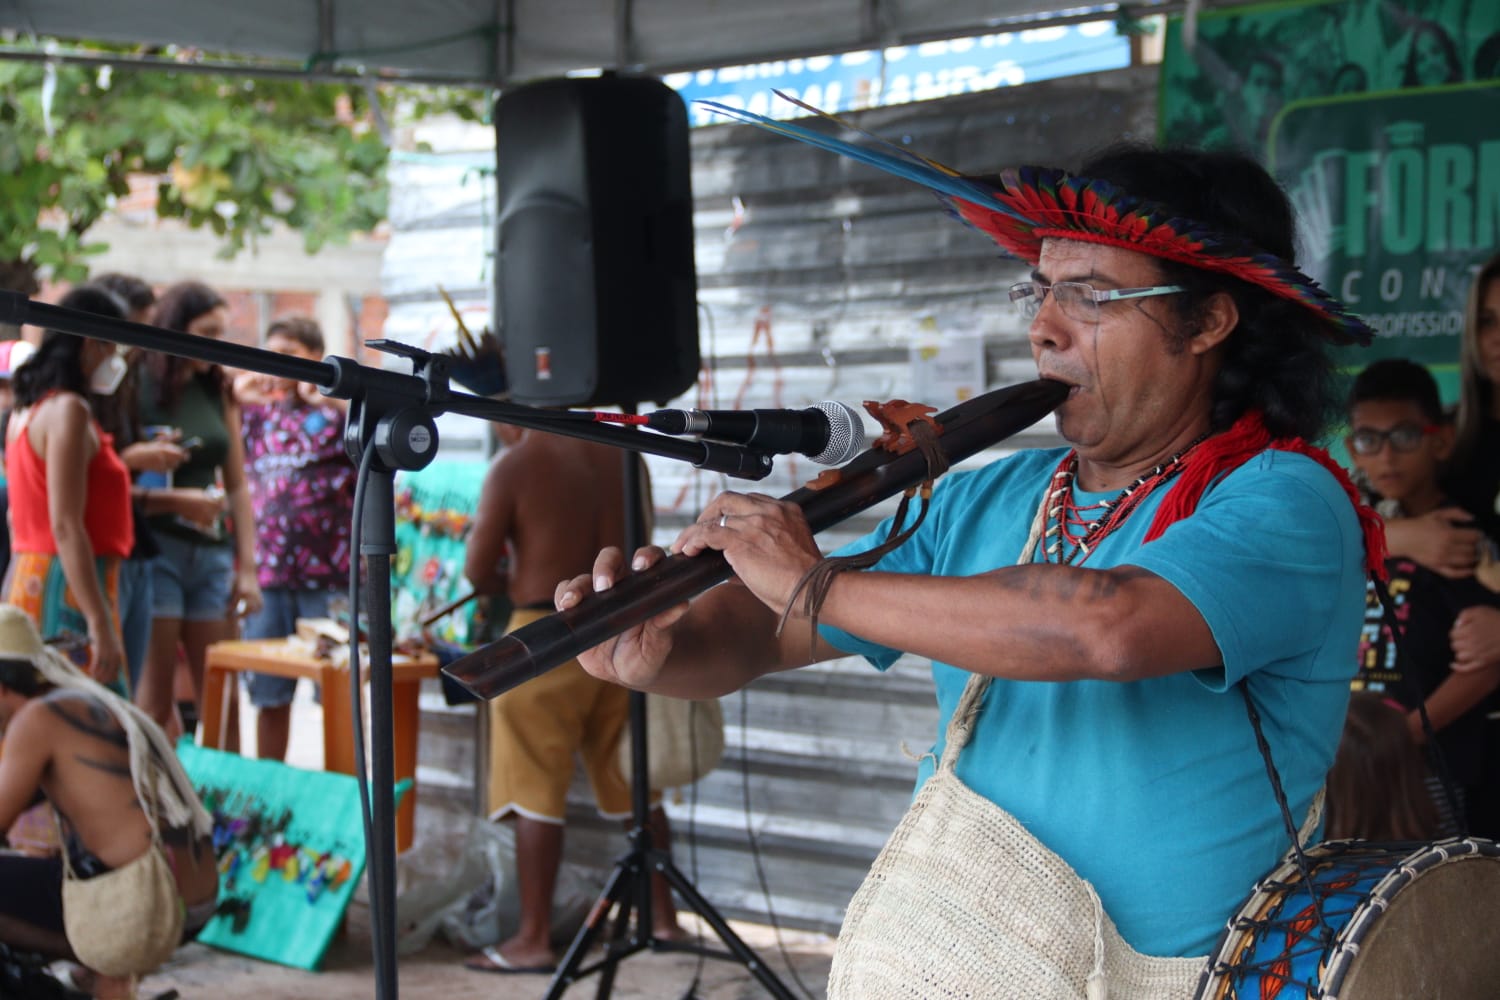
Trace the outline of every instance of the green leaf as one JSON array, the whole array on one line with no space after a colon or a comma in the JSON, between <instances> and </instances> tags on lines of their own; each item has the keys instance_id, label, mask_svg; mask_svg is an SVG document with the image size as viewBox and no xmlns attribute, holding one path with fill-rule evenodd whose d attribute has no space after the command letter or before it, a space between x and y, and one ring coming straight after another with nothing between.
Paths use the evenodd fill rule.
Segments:
<instances>
[{"instance_id":1,"label":"green leaf","mask_svg":"<svg viewBox=\"0 0 1500 1000\"><path fill-rule=\"evenodd\" d=\"M233 191L240 194L250 194L259 190L262 176L256 155L252 152L242 151L235 154L231 162L230 173Z\"/></svg>"},{"instance_id":2,"label":"green leaf","mask_svg":"<svg viewBox=\"0 0 1500 1000\"><path fill-rule=\"evenodd\" d=\"M144 152L144 156L148 164L154 165L159 169L164 169L176 156L177 151L173 137L164 133L156 133L147 137Z\"/></svg>"},{"instance_id":3,"label":"green leaf","mask_svg":"<svg viewBox=\"0 0 1500 1000\"><path fill-rule=\"evenodd\" d=\"M83 263L69 262L52 268L52 277L57 281L67 283L79 283L87 280L89 276L89 268Z\"/></svg>"}]
</instances>

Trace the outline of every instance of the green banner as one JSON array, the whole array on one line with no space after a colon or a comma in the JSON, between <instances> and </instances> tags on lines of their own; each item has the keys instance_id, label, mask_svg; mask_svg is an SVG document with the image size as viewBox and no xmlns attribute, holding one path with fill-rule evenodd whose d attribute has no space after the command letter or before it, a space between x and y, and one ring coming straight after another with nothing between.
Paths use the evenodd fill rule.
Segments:
<instances>
[{"instance_id":1,"label":"green banner","mask_svg":"<svg viewBox=\"0 0 1500 1000\"><path fill-rule=\"evenodd\" d=\"M179 758L204 804L214 816L214 850L221 874L218 911L196 938L203 944L305 970L316 970L342 921L367 861L357 782L353 776L302 770L276 761L256 759L196 746L185 738L177 747Z\"/></svg>"},{"instance_id":2,"label":"green banner","mask_svg":"<svg viewBox=\"0 0 1500 1000\"><path fill-rule=\"evenodd\" d=\"M1238 147L1264 157L1273 123L1283 108L1294 102L1332 96L1442 86L1500 78L1500 4L1492 0L1336 0L1258 6L1200 15L1192 25L1180 17L1169 22L1164 55L1160 99L1160 132L1166 142L1214 148Z\"/></svg>"},{"instance_id":3,"label":"green banner","mask_svg":"<svg viewBox=\"0 0 1500 1000\"><path fill-rule=\"evenodd\" d=\"M415 638L424 632L419 622L472 590L464 577L465 544L488 464L481 461L439 461L422 470L401 472L396 479L396 539L398 550L392 565L392 616L397 638ZM458 645L476 645L486 640L491 625L485 617L487 602L471 602L432 623L428 631L438 639Z\"/></svg>"},{"instance_id":4,"label":"green banner","mask_svg":"<svg viewBox=\"0 0 1500 1000\"><path fill-rule=\"evenodd\" d=\"M1365 319L1378 339L1358 362L1396 355L1431 364L1454 364L1458 356L1466 296L1475 270L1500 246L1500 82L1299 102L1281 112L1272 130L1269 164L1297 207L1302 267Z\"/></svg>"},{"instance_id":5,"label":"green banner","mask_svg":"<svg viewBox=\"0 0 1500 1000\"><path fill-rule=\"evenodd\" d=\"M1401 355L1433 366L1451 398L1468 286L1476 267L1500 249L1500 3L1495 0L1351 0L1282 4L1204 15L1192 27L1182 18L1170 22L1162 72L1160 131L1164 141L1210 148L1238 148L1258 157L1274 172L1296 204L1299 221L1299 264L1375 328L1378 342L1366 351L1341 352L1340 363L1356 367L1376 358Z\"/></svg>"}]
</instances>

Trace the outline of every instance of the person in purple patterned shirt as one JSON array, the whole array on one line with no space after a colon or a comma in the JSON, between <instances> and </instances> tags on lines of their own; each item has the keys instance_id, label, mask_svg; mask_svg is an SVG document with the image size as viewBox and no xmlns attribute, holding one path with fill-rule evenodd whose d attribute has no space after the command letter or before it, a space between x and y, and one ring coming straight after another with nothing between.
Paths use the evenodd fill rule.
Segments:
<instances>
[{"instance_id":1,"label":"person in purple patterned shirt","mask_svg":"<svg viewBox=\"0 0 1500 1000\"><path fill-rule=\"evenodd\" d=\"M265 606L246 620L246 638L280 638L294 633L297 618L327 617L330 598L347 586L351 551L350 532L356 470L343 449L344 407L320 395L314 385L248 372L234 382L235 399L241 404L246 462L256 526L259 582ZM246 686L257 711L257 753L260 758L284 759L289 741L291 709L297 679L249 673ZM324 338L316 321L301 315L276 320L268 327L265 348L284 355L319 360L324 356Z\"/></svg>"}]
</instances>

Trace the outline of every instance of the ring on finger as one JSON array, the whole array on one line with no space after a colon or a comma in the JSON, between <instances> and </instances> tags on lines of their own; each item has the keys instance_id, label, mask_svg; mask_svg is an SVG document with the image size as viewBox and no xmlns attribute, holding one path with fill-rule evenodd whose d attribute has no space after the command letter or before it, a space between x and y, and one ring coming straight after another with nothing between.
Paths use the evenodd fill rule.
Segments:
<instances>
[{"instance_id":1,"label":"ring on finger","mask_svg":"<svg viewBox=\"0 0 1500 1000\"><path fill-rule=\"evenodd\" d=\"M722 528L727 526L727 520L729 515L726 513L722 513L718 521L718 526Z\"/></svg>"}]
</instances>

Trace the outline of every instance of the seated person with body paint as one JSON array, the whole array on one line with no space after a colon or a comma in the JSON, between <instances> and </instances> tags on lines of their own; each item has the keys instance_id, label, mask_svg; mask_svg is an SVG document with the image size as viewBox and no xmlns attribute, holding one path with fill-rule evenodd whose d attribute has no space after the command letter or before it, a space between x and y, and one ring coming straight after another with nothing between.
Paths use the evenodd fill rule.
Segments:
<instances>
[{"instance_id":1,"label":"seated person with body paint","mask_svg":"<svg viewBox=\"0 0 1500 1000\"><path fill-rule=\"evenodd\" d=\"M57 814L65 851L59 858L0 853L0 944L54 958L76 959L89 970L90 989L96 997L130 996L134 977L158 967L181 942L192 938L214 913L219 881L211 842L212 823L162 731L142 711L87 676L42 642L30 618L13 606L0 604L0 830L20 813L45 800Z\"/></svg>"}]
</instances>

